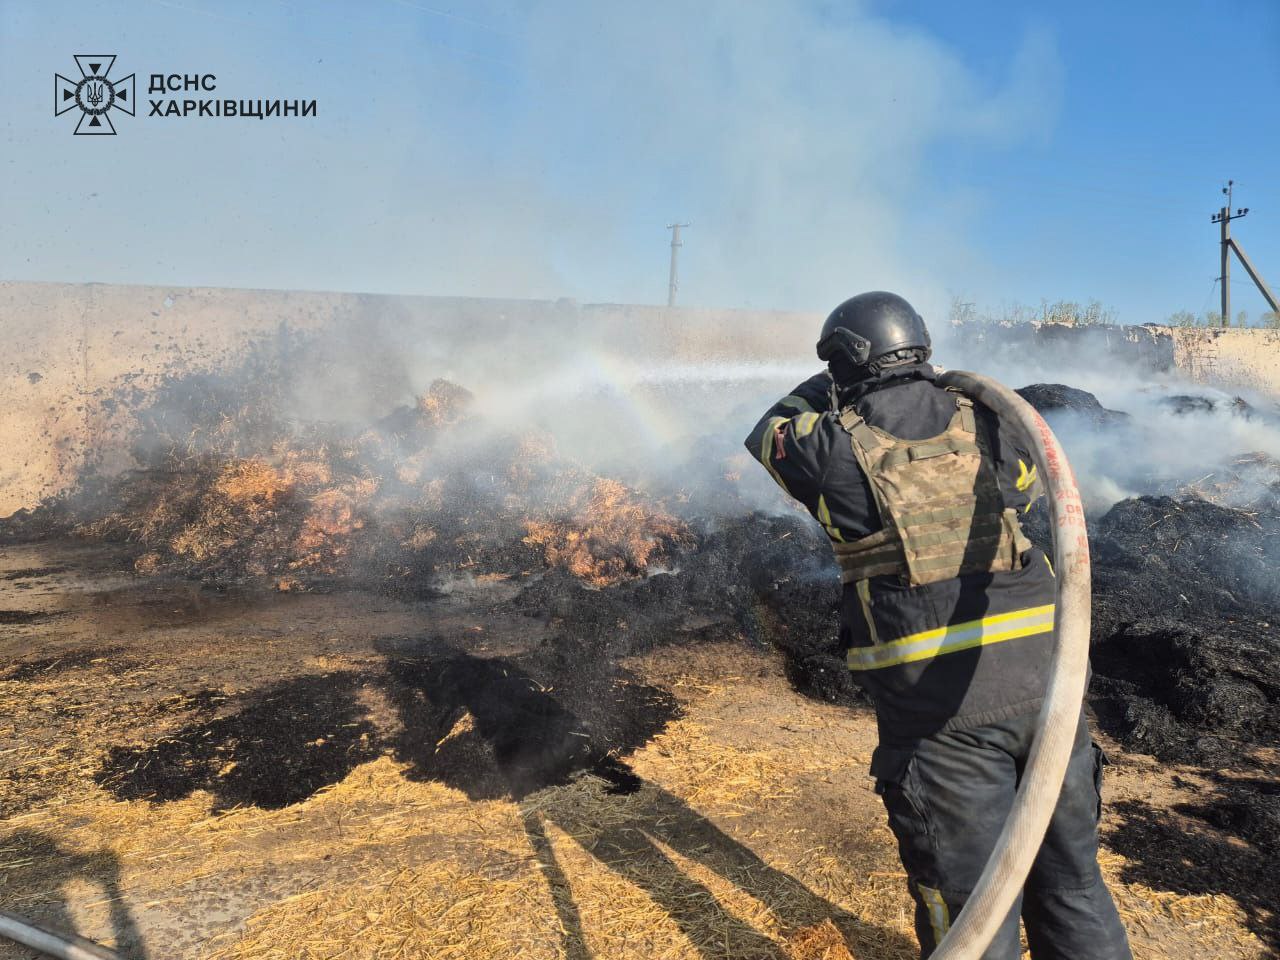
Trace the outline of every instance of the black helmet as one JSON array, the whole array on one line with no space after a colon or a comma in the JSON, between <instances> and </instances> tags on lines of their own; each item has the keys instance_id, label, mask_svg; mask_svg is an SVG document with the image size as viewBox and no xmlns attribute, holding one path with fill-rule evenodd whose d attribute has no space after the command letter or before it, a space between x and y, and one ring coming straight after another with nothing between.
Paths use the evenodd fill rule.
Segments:
<instances>
[{"instance_id":1,"label":"black helmet","mask_svg":"<svg viewBox=\"0 0 1280 960\"><path fill-rule=\"evenodd\" d=\"M875 291L858 295L840 304L825 320L817 346L818 357L828 363L834 380L842 385L866 378L898 363L926 361L931 354L931 341L924 321L905 299L892 293Z\"/></svg>"}]
</instances>

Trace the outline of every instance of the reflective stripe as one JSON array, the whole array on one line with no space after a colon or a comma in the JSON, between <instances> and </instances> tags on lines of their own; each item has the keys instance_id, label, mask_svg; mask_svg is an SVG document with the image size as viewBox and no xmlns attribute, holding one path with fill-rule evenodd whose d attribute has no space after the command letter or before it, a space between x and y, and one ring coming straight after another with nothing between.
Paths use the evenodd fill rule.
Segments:
<instances>
[{"instance_id":1,"label":"reflective stripe","mask_svg":"<svg viewBox=\"0 0 1280 960\"><path fill-rule=\"evenodd\" d=\"M858 671L890 667L972 648L1050 632L1054 625L1054 604L1049 604L947 626L911 635L878 646L854 647L847 653L848 668Z\"/></svg>"},{"instance_id":2,"label":"reflective stripe","mask_svg":"<svg viewBox=\"0 0 1280 960\"><path fill-rule=\"evenodd\" d=\"M844 538L839 529L832 524L832 520L829 509L826 503L824 495L820 494L817 505L817 518L824 527L829 536L835 541L843 543Z\"/></svg>"},{"instance_id":3,"label":"reflective stripe","mask_svg":"<svg viewBox=\"0 0 1280 960\"><path fill-rule=\"evenodd\" d=\"M819 419L819 415L815 412L806 412L800 414L794 418L794 432L797 437L803 437L809 435L813 430Z\"/></svg>"},{"instance_id":4,"label":"reflective stripe","mask_svg":"<svg viewBox=\"0 0 1280 960\"><path fill-rule=\"evenodd\" d=\"M948 931L950 926L949 909L939 890L920 884L916 884L928 911L935 949Z\"/></svg>"},{"instance_id":5,"label":"reflective stripe","mask_svg":"<svg viewBox=\"0 0 1280 960\"><path fill-rule=\"evenodd\" d=\"M778 484L784 491L788 490L787 486L772 464L774 440L774 434L778 425L786 422L787 418L779 417L773 417L768 421L762 437L760 458L761 462Z\"/></svg>"},{"instance_id":6,"label":"reflective stripe","mask_svg":"<svg viewBox=\"0 0 1280 960\"><path fill-rule=\"evenodd\" d=\"M815 412L811 404L803 398L795 395L789 395L778 402L777 406L788 407L803 412Z\"/></svg>"}]
</instances>

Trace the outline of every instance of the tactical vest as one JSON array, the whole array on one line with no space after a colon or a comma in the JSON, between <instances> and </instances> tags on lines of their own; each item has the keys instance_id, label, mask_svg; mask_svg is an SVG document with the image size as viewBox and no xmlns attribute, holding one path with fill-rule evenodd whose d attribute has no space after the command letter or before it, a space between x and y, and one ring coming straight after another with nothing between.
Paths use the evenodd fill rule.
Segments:
<instances>
[{"instance_id":1,"label":"tactical vest","mask_svg":"<svg viewBox=\"0 0 1280 960\"><path fill-rule=\"evenodd\" d=\"M957 409L945 431L930 439L907 441L868 424L851 405L840 412L840 422L850 436L852 450L869 483L883 527L880 531L853 542L832 544L845 583L861 583L871 577L897 574L913 587L979 572L1005 572L1020 569L1022 554L1032 546L1023 533L1014 510L1005 508L985 425L977 421L972 400L952 391Z\"/></svg>"}]
</instances>

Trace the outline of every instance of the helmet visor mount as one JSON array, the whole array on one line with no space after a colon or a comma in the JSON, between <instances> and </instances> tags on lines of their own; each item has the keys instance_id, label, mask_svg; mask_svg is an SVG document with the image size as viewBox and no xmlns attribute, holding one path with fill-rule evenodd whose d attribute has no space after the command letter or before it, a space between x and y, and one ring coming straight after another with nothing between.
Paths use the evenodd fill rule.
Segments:
<instances>
[{"instance_id":1,"label":"helmet visor mount","mask_svg":"<svg viewBox=\"0 0 1280 960\"><path fill-rule=\"evenodd\" d=\"M864 366L870 358L871 342L845 327L837 327L819 341L816 348L819 359L829 363L838 358L842 358L855 368Z\"/></svg>"}]
</instances>

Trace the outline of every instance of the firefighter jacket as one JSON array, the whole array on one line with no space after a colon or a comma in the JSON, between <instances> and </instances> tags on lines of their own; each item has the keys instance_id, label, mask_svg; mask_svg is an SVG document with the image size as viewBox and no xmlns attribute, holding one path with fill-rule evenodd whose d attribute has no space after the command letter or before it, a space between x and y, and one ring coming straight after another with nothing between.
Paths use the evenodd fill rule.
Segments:
<instances>
[{"instance_id":1,"label":"firefighter jacket","mask_svg":"<svg viewBox=\"0 0 1280 960\"><path fill-rule=\"evenodd\" d=\"M1039 710L1052 642L1055 592L1050 562L1024 538L1017 518L1041 492L1031 456L1012 429L983 405L936 384L934 368L924 363L897 369L860 384L836 402L827 372L809 379L767 411L745 443L784 490L803 505L825 529L842 572L841 639L851 671L876 704L881 743L907 746L941 730L980 725Z\"/></svg>"}]
</instances>

